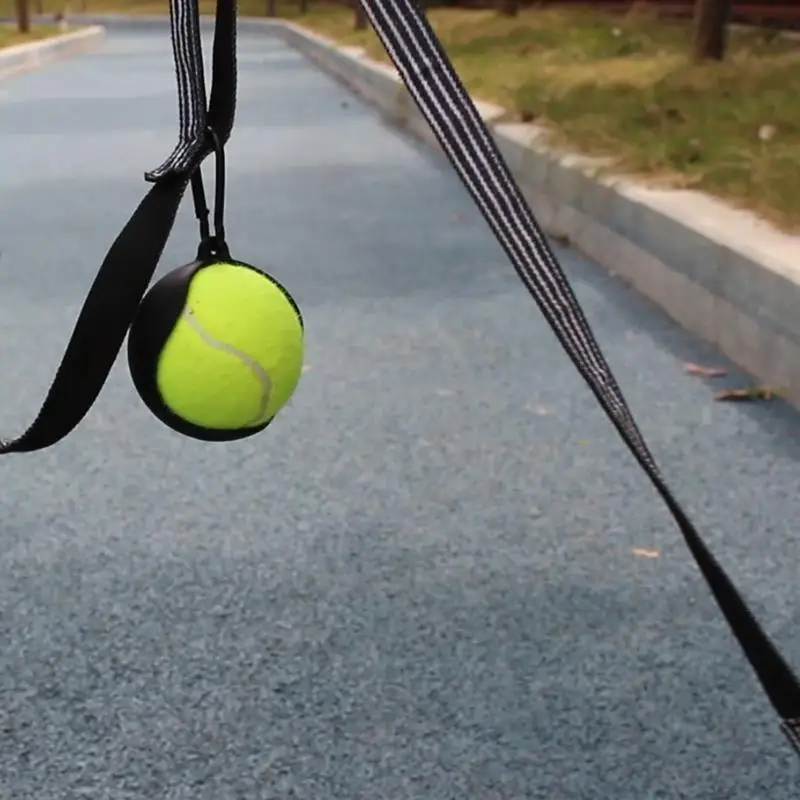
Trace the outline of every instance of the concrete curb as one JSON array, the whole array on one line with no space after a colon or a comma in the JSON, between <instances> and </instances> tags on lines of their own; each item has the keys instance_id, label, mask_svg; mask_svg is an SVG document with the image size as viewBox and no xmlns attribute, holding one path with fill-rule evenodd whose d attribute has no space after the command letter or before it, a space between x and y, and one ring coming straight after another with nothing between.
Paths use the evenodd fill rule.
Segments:
<instances>
[{"instance_id":1,"label":"concrete curb","mask_svg":"<svg viewBox=\"0 0 800 800\"><path fill-rule=\"evenodd\" d=\"M624 179L598 176L599 161L546 149L543 131L532 125L502 122L504 110L484 103L476 103L547 234L568 239L579 250L625 280L665 310L680 325L714 345L761 382L785 391L790 402L800 407L800 237L782 234L748 213L732 209L712 198L697 192L649 189ZM381 110L391 121L436 146L436 140L393 69L368 59L360 48L340 48L328 40L291 23L262 22L321 68Z\"/></svg>"},{"instance_id":2,"label":"concrete curb","mask_svg":"<svg viewBox=\"0 0 800 800\"><path fill-rule=\"evenodd\" d=\"M0 49L0 80L20 72L36 68L51 60L79 53L99 44L105 33L104 27L95 25L66 34L24 44Z\"/></svg>"},{"instance_id":3,"label":"concrete curb","mask_svg":"<svg viewBox=\"0 0 800 800\"><path fill-rule=\"evenodd\" d=\"M800 404L800 237L782 234L746 212L735 210L712 198L695 192L650 189L623 178L598 175L601 162L572 154L557 153L546 147L544 131L532 125L503 122L505 110L479 101L478 107L528 199L541 226L552 236L563 238L656 303L683 327L708 341L761 382L783 390L794 405ZM389 120L435 146L437 142L393 68L371 61L360 48L341 48L326 38L286 21L242 18L239 29L277 35L381 111ZM168 17L144 17L75 15L72 21L128 29L167 28Z\"/></svg>"}]
</instances>

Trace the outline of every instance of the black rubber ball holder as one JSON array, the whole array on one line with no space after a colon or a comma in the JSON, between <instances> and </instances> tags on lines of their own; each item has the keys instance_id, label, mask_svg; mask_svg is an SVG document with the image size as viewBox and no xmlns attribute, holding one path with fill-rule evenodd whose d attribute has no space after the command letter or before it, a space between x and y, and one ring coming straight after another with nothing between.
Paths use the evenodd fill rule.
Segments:
<instances>
[{"instance_id":1,"label":"black rubber ball holder","mask_svg":"<svg viewBox=\"0 0 800 800\"><path fill-rule=\"evenodd\" d=\"M201 245L197 260L172 271L156 282L143 298L129 331L127 347L129 369L133 383L146 406L161 422L182 435L208 442L221 442L239 440L259 433L269 426L275 416L258 426L235 429L209 428L192 423L175 414L165 403L158 388L157 372L160 355L185 307L191 280L203 268L220 263L231 264L252 270L271 282L282 292L297 314L300 325L304 327L302 315L295 301L286 289L270 275L251 265L222 255L218 249Z\"/></svg>"}]
</instances>

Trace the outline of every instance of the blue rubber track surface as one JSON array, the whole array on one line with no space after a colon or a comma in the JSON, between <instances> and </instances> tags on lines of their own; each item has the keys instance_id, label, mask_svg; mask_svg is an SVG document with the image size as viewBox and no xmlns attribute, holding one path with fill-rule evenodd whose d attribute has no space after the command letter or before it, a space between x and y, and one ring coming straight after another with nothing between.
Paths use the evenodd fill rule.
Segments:
<instances>
[{"instance_id":1,"label":"blue rubber track surface","mask_svg":"<svg viewBox=\"0 0 800 800\"><path fill-rule=\"evenodd\" d=\"M136 397L122 357L91 415L73 435L49 452L0 459L0 797L16 800L462 800L673 800L787 800L798 796L798 765L667 513L560 348L445 161L386 127L376 115L276 39L242 33L239 118L229 149L228 227L234 256L267 267L297 296L307 322L307 369L295 398L269 431L244 442L215 446L182 438L161 426ZM0 83L0 428L10 436L29 424L50 384L80 306L106 250L147 189L142 175L168 155L178 127L167 27L158 32L111 31L101 50ZM567 248L557 250L652 447L676 491L787 654L800 667L797 533L800 417L782 404L715 404L713 390L747 381L734 370L714 383L685 374L683 362L726 363L619 281ZM185 203L161 267L164 271L192 260L198 239L190 203Z\"/></svg>"}]
</instances>

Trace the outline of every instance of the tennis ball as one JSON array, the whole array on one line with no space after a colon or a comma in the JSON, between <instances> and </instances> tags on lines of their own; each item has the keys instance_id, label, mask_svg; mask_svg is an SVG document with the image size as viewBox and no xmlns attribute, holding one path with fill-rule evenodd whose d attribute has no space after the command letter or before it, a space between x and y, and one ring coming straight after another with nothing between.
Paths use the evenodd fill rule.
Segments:
<instances>
[{"instance_id":1,"label":"tennis ball","mask_svg":"<svg viewBox=\"0 0 800 800\"><path fill-rule=\"evenodd\" d=\"M264 429L291 397L300 379L303 359L303 323L300 311L288 292L273 278L248 264L227 260L223 262L195 262L167 274L147 292L136 314L128 335L128 362L134 385L148 408L164 423L181 434L208 441L226 441L246 437Z\"/></svg>"}]
</instances>

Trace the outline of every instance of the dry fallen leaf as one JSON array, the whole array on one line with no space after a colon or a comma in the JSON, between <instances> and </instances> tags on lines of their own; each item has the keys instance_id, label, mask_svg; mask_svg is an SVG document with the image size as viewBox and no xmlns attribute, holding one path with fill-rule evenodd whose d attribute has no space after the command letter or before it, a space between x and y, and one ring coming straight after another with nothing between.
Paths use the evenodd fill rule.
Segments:
<instances>
[{"instance_id":1,"label":"dry fallen leaf","mask_svg":"<svg viewBox=\"0 0 800 800\"><path fill-rule=\"evenodd\" d=\"M707 367L690 362L685 362L685 370L688 374L711 378L724 376L728 373L723 367Z\"/></svg>"},{"instance_id":2,"label":"dry fallen leaf","mask_svg":"<svg viewBox=\"0 0 800 800\"><path fill-rule=\"evenodd\" d=\"M535 414L539 416L546 416L552 414L552 409L542 405L532 405L528 404L524 406L524 410Z\"/></svg>"},{"instance_id":3,"label":"dry fallen leaf","mask_svg":"<svg viewBox=\"0 0 800 800\"><path fill-rule=\"evenodd\" d=\"M765 142L771 141L775 137L777 130L776 126L769 124L764 124L759 127L758 132L758 137L760 141Z\"/></svg>"},{"instance_id":4,"label":"dry fallen leaf","mask_svg":"<svg viewBox=\"0 0 800 800\"><path fill-rule=\"evenodd\" d=\"M715 396L715 400L722 401L745 401L772 400L781 397L783 393L779 390L765 387L751 387L740 389L731 389L718 392Z\"/></svg>"},{"instance_id":5,"label":"dry fallen leaf","mask_svg":"<svg viewBox=\"0 0 800 800\"><path fill-rule=\"evenodd\" d=\"M659 551L651 549L645 548L632 548L632 554L636 556L648 558L656 558L660 555Z\"/></svg>"}]
</instances>

